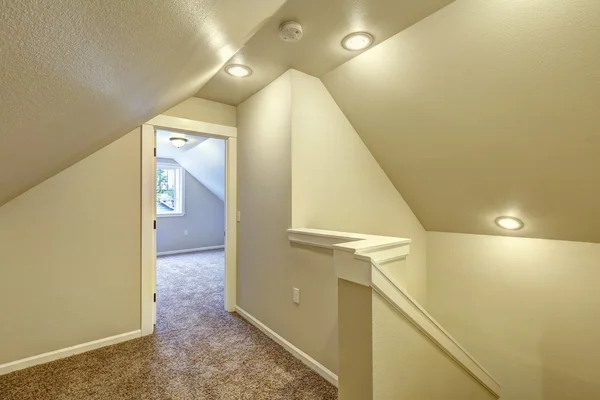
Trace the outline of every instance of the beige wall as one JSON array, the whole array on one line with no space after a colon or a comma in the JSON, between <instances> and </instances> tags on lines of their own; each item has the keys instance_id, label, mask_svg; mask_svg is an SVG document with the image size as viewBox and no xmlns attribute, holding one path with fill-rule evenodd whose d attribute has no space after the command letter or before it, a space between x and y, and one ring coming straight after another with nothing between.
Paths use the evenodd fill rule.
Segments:
<instances>
[{"instance_id":1,"label":"beige wall","mask_svg":"<svg viewBox=\"0 0 600 400\"><path fill-rule=\"evenodd\" d=\"M0 302L3 306L0 324L0 364L140 329L140 285L141 263L140 211L141 151L139 128L0 207ZM193 98L167 111L168 115L214 123L235 126L235 107Z\"/></svg>"},{"instance_id":2,"label":"beige wall","mask_svg":"<svg viewBox=\"0 0 600 400\"><path fill-rule=\"evenodd\" d=\"M334 372L337 372L337 284L332 265L332 253L298 246L290 246L286 231L291 225L291 103L291 74L288 72L252 97L238 106L238 192L241 221L238 228L238 305L313 358ZM292 300L292 287L300 288L301 294L301 305L295 305Z\"/></svg>"},{"instance_id":3,"label":"beige wall","mask_svg":"<svg viewBox=\"0 0 600 400\"><path fill-rule=\"evenodd\" d=\"M0 327L0 364L140 329L140 133L138 128L127 135L0 207L0 303L2 307Z\"/></svg>"},{"instance_id":4,"label":"beige wall","mask_svg":"<svg viewBox=\"0 0 600 400\"><path fill-rule=\"evenodd\" d=\"M406 399L415 400L452 400L456 399L483 400L491 400L497 398L483 386L395 309L380 295L373 292L372 299L373 329L373 400L384 400Z\"/></svg>"},{"instance_id":5,"label":"beige wall","mask_svg":"<svg viewBox=\"0 0 600 400\"><path fill-rule=\"evenodd\" d=\"M339 341L339 358L340 362L339 371L339 398L345 400L373 400L373 334L372 289L346 280L338 279Z\"/></svg>"},{"instance_id":6,"label":"beige wall","mask_svg":"<svg viewBox=\"0 0 600 400\"><path fill-rule=\"evenodd\" d=\"M293 226L403 237L412 239L411 252L407 262L407 279L398 279L407 282L407 291L422 304L426 304L426 233L420 223L367 148L320 80L292 69L292 176ZM392 275L397 271L389 270Z\"/></svg>"},{"instance_id":7,"label":"beige wall","mask_svg":"<svg viewBox=\"0 0 600 400\"><path fill-rule=\"evenodd\" d=\"M422 400L452 400L456 399L491 400L497 398L451 358L437 345L385 299L371 288L343 280L339 280L339 312L340 334L339 350L340 368L339 391L340 398L346 400L394 400L399 399Z\"/></svg>"},{"instance_id":8,"label":"beige wall","mask_svg":"<svg viewBox=\"0 0 600 400\"><path fill-rule=\"evenodd\" d=\"M600 324L597 317L600 306L598 287L600 280L600 245L573 242L429 232L428 241L429 311L460 343L500 381L504 400L588 400L600 398L600 360L597 355L597 349L600 345Z\"/></svg>"},{"instance_id":9,"label":"beige wall","mask_svg":"<svg viewBox=\"0 0 600 400\"><path fill-rule=\"evenodd\" d=\"M211 123L236 127L236 107L195 97L191 97L163 113L165 115L195 120Z\"/></svg>"},{"instance_id":10,"label":"beige wall","mask_svg":"<svg viewBox=\"0 0 600 400\"><path fill-rule=\"evenodd\" d=\"M413 239L409 264L408 291L421 302L426 302L426 234L416 218L380 168L318 79L291 69L266 88L238 106L238 140L239 206L242 216L238 234L238 305L335 373L338 369L337 328L337 282L330 252L289 245L286 230L290 227L305 227L407 237ZM302 303L297 307L292 301L292 287L300 287Z\"/></svg>"}]
</instances>

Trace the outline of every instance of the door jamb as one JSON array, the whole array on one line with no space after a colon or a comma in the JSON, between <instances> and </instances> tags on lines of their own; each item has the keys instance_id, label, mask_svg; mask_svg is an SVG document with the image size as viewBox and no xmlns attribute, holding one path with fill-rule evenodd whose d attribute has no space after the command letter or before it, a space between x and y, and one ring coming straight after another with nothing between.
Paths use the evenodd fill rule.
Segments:
<instances>
[{"instance_id":1,"label":"door jamb","mask_svg":"<svg viewBox=\"0 0 600 400\"><path fill-rule=\"evenodd\" d=\"M154 298L156 287L156 236L154 230L154 222L156 218L155 198L156 194L156 160L154 156L155 140L155 128L161 128L183 133L223 139L226 141L225 168L225 269L225 309L229 312L235 312L237 289L237 128L233 127L169 116L159 115L141 126L141 260L142 264L141 279L141 325L142 335L152 334L154 330L154 309L155 305Z\"/></svg>"}]
</instances>

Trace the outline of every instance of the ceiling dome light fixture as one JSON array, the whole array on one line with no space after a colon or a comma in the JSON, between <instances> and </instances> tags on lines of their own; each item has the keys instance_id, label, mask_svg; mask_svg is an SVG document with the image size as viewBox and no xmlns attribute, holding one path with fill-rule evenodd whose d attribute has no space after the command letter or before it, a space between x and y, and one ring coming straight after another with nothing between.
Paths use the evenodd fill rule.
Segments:
<instances>
[{"instance_id":1,"label":"ceiling dome light fixture","mask_svg":"<svg viewBox=\"0 0 600 400\"><path fill-rule=\"evenodd\" d=\"M182 147L186 144L188 140L186 138L176 137L172 137L169 139L171 144L177 148L181 148Z\"/></svg>"},{"instance_id":2,"label":"ceiling dome light fixture","mask_svg":"<svg viewBox=\"0 0 600 400\"><path fill-rule=\"evenodd\" d=\"M504 229L511 230L518 230L523 228L524 227L524 223L520 219L513 217L505 216L501 216L496 219L495 222L498 226Z\"/></svg>"},{"instance_id":3,"label":"ceiling dome light fixture","mask_svg":"<svg viewBox=\"0 0 600 400\"><path fill-rule=\"evenodd\" d=\"M252 70L248 67L244 65L238 64L230 64L225 67L225 72L226 72L230 75L236 77L246 77L251 75L252 74Z\"/></svg>"},{"instance_id":4,"label":"ceiling dome light fixture","mask_svg":"<svg viewBox=\"0 0 600 400\"><path fill-rule=\"evenodd\" d=\"M347 35L342 41L342 46L347 50L353 51L357 51L365 49L369 47L373 43L374 39L370 33L366 32L357 32Z\"/></svg>"}]
</instances>

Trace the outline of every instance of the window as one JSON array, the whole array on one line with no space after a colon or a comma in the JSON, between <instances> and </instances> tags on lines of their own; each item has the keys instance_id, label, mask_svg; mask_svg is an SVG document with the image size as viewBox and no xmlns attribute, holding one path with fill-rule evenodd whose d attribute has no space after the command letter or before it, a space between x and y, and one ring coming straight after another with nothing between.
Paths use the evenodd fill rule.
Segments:
<instances>
[{"instance_id":1,"label":"window","mask_svg":"<svg viewBox=\"0 0 600 400\"><path fill-rule=\"evenodd\" d=\"M177 164L161 163L157 163L156 182L157 216L161 217L172 216L184 216L184 171L182 167Z\"/></svg>"}]
</instances>

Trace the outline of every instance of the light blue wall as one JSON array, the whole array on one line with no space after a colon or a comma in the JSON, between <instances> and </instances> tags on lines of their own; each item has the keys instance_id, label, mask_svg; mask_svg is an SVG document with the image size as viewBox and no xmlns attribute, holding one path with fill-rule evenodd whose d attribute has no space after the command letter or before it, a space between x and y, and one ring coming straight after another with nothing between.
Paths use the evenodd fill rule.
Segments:
<instances>
[{"instance_id":1,"label":"light blue wall","mask_svg":"<svg viewBox=\"0 0 600 400\"><path fill-rule=\"evenodd\" d=\"M224 245L224 231L225 227L224 202L217 197L189 173L185 171L185 215L178 217L157 217L157 253L169 251L183 250ZM160 161L175 162L172 160L160 159ZM187 229L187 235L184 234Z\"/></svg>"}]
</instances>

